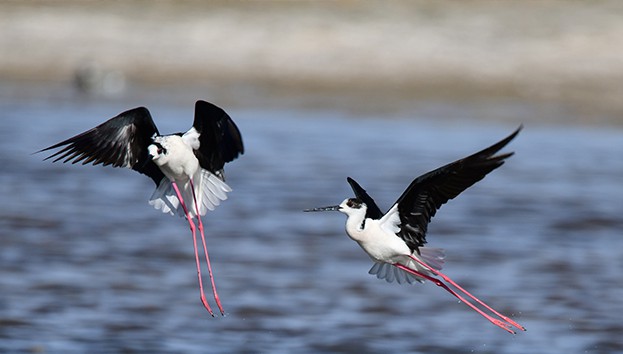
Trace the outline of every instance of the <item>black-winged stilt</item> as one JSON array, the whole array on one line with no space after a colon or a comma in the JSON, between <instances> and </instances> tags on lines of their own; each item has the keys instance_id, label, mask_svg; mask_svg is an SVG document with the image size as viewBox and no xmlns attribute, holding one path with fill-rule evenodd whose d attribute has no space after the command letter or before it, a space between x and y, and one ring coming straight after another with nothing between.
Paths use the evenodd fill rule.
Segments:
<instances>
[{"instance_id":1,"label":"black-winged stilt","mask_svg":"<svg viewBox=\"0 0 623 354\"><path fill-rule=\"evenodd\" d=\"M231 189L224 181L224 164L233 160L244 153L242 138L236 125L224 110L210 103L201 100L196 102L193 126L187 132L168 135L160 135L147 109L143 107L136 108L123 112L94 128L38 152L62 148L44 160L54 158L54 162L61 160L68 162L130 168L148 176L156 183L156 189L150 199L149 203L163 212L186 217L192 233L201 301L210 314L214 316L204 294L196 236L196 228L193 218L197 219L215 302L223 315L224 313L216 288L207 249L201 217L224 201Z\"/></svg>"},{"instance_id":2,"label":"black-winged stilt","mask_svg":"<svg viewBox=\"0 0 623 354\"><path fill-rule=\"evenodd\" d=\"M357 242L375 263L368 273L390 282L395 280L399 283L429 280L446 290L497 326L514 334L512 327L525 331L524 327L498 312L465 290L440 271L444 263L444 253L442 249L425 247L427 226L440 207L483 178L490 172L502 165L513 153L494 155L511 141L521 130L521 125L515 132L499 142L479 152L441 167L416 178L403 193L387 213L383 214L374 201L358 183L349 177L348 181L357 197L345 199L340 205L309 209L304 211L339 211L347 215L346 232L351 239ZM434 276L438 276L503 320L490 316L460 295Z\"/></svg>"}]
</instances>

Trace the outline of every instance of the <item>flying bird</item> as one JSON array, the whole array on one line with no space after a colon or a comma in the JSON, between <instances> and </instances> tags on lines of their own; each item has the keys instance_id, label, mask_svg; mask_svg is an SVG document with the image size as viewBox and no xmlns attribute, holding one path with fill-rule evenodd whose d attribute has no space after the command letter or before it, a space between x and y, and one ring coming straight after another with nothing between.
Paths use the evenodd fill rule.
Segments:
<instances>
[{"instance_id":1,"label":"flying bird","mask_svg":"<svg viewBox=\"0 0 623 354\"><path fill-rule=\"evenodd\" d=\"M224 316L224 311L217 293L207 249L201 217L227 199L227 194L232 189L225 183L224 164L232 161L244 152L243 142L238 128L228 114L222 109L211 103L200 100L195 103L195 113L193 125L187 132L164 135L160 134L147 108L140 107L125 111L92 129L39 151L60 150L44 159L48 160L77 163L130 168L152 179L157 187L148 202L162 212L186 217L192 233L201 302L210 314L215 316L204 294L196 235L197 227L193 219L197 220L214 298L220 311Z\"/></svg>"},{"instance_id":2,"label":"flying bird","mask_svg":"<svg viewBox=\"0 0 623 354\"><path fill-rule=\"evenodd\" d=\"M426 232L431 219L442 205L482 179L489 173L502 165L514 152L495 155L518 134L522 126L501 141L483 150L429 172L415 179L386 213L382 213L376 203L356 181L349 177L347 179L356 197L345 199L340 205L309 209L304 211L338 211L347 215L346 232L351 239L357 242L375 263L368 272L388 282L408 283L421 282L428 280L449 292L495 325L514 334L513 327L525 332L525 328L508 317L501 314L468 292L440 271L444 263L445 255L443 249L426 247ZM442 279L498 317L490 316L435 276Z\"/></svg>"}]
</instances>

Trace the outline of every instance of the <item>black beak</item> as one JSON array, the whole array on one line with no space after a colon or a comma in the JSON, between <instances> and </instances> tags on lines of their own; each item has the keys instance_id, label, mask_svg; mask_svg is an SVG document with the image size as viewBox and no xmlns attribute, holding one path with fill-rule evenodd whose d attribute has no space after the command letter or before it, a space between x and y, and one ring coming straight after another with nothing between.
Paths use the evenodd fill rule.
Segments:
<instances>
[{"instance_id":1,"label":"black beak","mask_svg":"<svg viewBox=\"0 0 623 354\"><path fill-rule=\"evenodd\" d=\"M339 205L335 205L335 206L322 207L309 209L305 209L304 212L310 212L329 211L339 211L340 207Z\"/></svg>"}]
</instances>

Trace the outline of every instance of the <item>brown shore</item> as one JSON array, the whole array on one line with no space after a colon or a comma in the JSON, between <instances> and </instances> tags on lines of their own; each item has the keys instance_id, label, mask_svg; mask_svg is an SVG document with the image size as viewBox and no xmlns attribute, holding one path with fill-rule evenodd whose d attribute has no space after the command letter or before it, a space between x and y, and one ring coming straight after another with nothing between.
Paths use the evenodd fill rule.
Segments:
<instances>
[{"instance_id":1,"label":"brown shore","mask_svg":"<svg viewBox=\"0 0 623 354\"><path fill-rule=\"evenodd\" d=\"M616 1L415 1L372 2L354 1L158 1L106 2L107 1L0 1L0 82L53 83L71 83L83 67L92 66L121 75L130 84L151 87L221 87L229 91L234 87L261 87L259 95L292 95L300 93L348 104L354 101L381 107L392 105L394 101L436 97L466 100L510 99L563 107L588 121L623 123L623 3Z\"/></svg>"}]
</instances>

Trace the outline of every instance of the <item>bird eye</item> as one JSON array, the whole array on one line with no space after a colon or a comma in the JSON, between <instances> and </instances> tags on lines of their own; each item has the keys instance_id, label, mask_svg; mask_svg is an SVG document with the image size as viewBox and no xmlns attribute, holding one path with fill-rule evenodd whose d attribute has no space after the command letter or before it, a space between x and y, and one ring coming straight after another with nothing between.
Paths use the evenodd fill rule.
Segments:
<instances>
[{"instance_id":1,"label":"bird eye","mask_svg":"<svg viewBox=\"0 0 623 354\"><path fill-rule=\"evenodd\" d=\"M167 149L166 149L159 143L155 143L154 145L156 146L158 155L165 154L167 153Z\"/></svg>"},{"instance_id":2,"label":"bird eye","mask_svg":"<svg viewBox=\"0 0 623 354\"><path fill-rule=\"evenodd\" d=\"M361 207L361 203L358 199L354 198L348 199L347 206L354 209L358 209Z\"/></svg>"}]
</instances>

